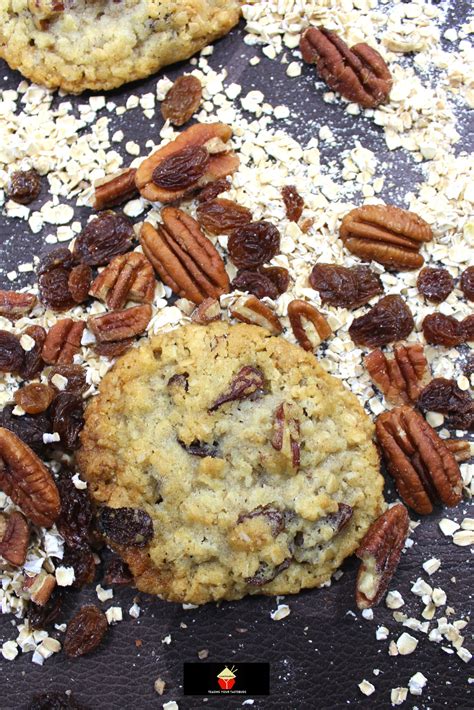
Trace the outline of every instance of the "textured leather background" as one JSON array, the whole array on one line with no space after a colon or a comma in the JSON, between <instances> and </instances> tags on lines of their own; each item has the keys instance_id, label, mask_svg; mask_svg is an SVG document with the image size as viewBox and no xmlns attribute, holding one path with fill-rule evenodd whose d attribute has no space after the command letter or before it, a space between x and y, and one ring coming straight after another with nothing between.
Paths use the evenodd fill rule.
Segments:
<instances>
[{"instance_id":1,"label":"textured leather background","mask_svg":"<svg viewBox=\"0 0 474 710\"><path fill-rule=\"evenodd\" d=\"M31 663L31 654L22 655L14 663L0 659L0 709L24 709L35 691L71 689L79 701L96 710L161 708L164 701L177 700L180 709L215 708L233 709L241 707L244 697L183 698L181 687L183 661L197 661L198 649L209 649L209 661L228 663L239 661L268 661L271 665L271 696L254 700L253 709L337 710L351 706L390 709L390 688L406 685L416 671L423 672L429 681L422 697L409 696L402 708L468 708L474 706L467 681L468 667L455 655L448 655L417 632L409 632L421 639L417 651L408 657L388 657L388 641L375 641L376 626L385 624L395 640L405 629L393 621L391 612L383 606L376 608L374 621L366 621L354 610L353 593L356 564L352 559L345 564L343 578L328 589L310 591L286 599L292 614L281 622L271 621L270 610L277 608L274 598L257 597L185 611L180 606L139 595L142 615L135 621L126 614L135 596L133 589L116 590L114 600L103 605L121 604L125 620L112 628L100 650L78 660L68 660L62 653L48 660L42 668ZM262 88L274 105L285 103L293 109L288 129L303 142L327 123L338 126L348 138L330 149L322 144L322 163L334 160L340 167L340 151L353 147L354 135L391 166L383 192L384 200L401 204L397 185L415 185L421 174L409 156L399 152L389 154L381 133L368 119L346 115L339 104L328 106L314 88L314 74L307 68L300 79L287 80L284 66L263 57L258 68L248 66L248 58L261 52L243 45L241 32L237 30L218 44L211 62L214 68L226 62L229 80L243 85L245 93L253 88ZM422 572L421 563L433 555L442 558L442 568L430 581L446 590L449 604L456 609L455 619L469 612L469 550L449 544L436 526L440 513L424 519L415 534L415 546L405 554L392 586L401 592L407 603L402 611L419 617L423 604L408 589ZM47 230L33 236L21 222L0 217L0 260L5 272L38 253ZM139 110L112 119L113 128L123 129L127 139L137 140L143 147L149 137L157 138L159 123L149 123ZM153 91L156 78L113 92L110 98L121 101L129 94ZM0 88L16 88L21 77L0 63ZM9 617L0 618L0 643L15 636ZM95 593L91 589L72 596L71 609L87 601L97 601ZM375 684L377 692L369 698L362 697L357 685L364 677ZM461 121L465 151L473 147L466 116ZM451 12L462 23L467 14L468 3L458 2ZM152 684L158 676L168 684L163 698L158 697ZM461 520L467 511L466 503L449 516ZM181 65L166 73L173 78L189 66ZM78 217L84 219L89 210L78 210ZM83 102L83 98L71 98L74 105ZM162 643L169 633L172 642Z\"/></svg>"}]
</instances>

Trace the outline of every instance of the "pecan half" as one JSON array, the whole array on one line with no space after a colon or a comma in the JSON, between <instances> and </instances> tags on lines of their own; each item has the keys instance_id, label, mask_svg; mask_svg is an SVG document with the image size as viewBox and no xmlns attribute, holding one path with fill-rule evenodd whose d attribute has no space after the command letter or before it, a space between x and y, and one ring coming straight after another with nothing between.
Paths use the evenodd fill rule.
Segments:
<instances>
[{"instance_id":1,"label":"pecan half","mask_svg":"<svg viewBox=\"0 0 474 710\"><path fill-rule=\"evenodd\" d=\"M419 514L428 514L432 512L434 503L438 501L448 506L455 506L460 502L462 490L462 477L454 455L444 442L417 411L408 406L402 406L383 413L376 419L376 432L389 472L395 480L399 492L404 501Z\"/></svg>"},{"instance_id":2,"label":"pecan half","mask_svg":"<svg viewBox=\"0 0 474 710\"><path fill-rule=\"evenodd\" d=\"M290 461L292 467L295 471L299 468L300 462L300 423L294 412L294 405L286 402L282 402L275 411L274 416L273 433L271 441L272 447L276 450L282 452L285 457Z\"/></svg>"},{"instance_id":3,"label":"pecan half","mask_svg":"<svg viewBox=\"0 0 474 710\"><path fill-rule=\"evenodd\" d=\"M49 527L53 524L60 512L60 500L58 491L52 475L36 454L12 432L0 426L0 489L18 505L29 520L37 525Z\"/></svg>"},{"instance_id":4,"label":"pecan half","mask_svg":"<svg viewBox=\"0 0 474 710\"><path fill-rule=\"evenodd\" d=\"M93 206L95 210L107 209L111 207L119 205L125 201L130 199L139 193L135 182L136 168L126 168L110 176L100 179L94 183L94 199Z\"/></svg>"},{"instance_id":5,"label":"pecan half","mask_svg":"<svg viewBox=\"0 0 474 710\"><path fill-rule=\"evenodd\" d=\"M70 318L66 318L58 321L51 328L47 334L42 351L42 358L48 364L69 364L73 362L74 356L80 351L82 334L86 324L82 321L74 321Z\"/></svg>"},{"instance_id":6,"label":"pecan half","mask_svg":"<svg viewBox=\"0 0 474 710\"><path fill-rule=\"evenodd\" d=\"M150 305L146 304L97 316L94 316L88 319L88 327L91 329L99 343L106 343L123 340L137 336L144 332L152 316L152 309Z\"/></svg>"},{"instance_id":7,"label":"pecan half","mask_svg":"<svg viewBox=\"0 0 474 710\"><path fill-rule=\"evenodd\" d=\"M232 174L238 168L239 159L230 148L228 142L232 134L232 129L226 125L221 123L213 124L196 124L181 133L175 140L151 154L138 168L135 178L136 184L142 196L151 201L165 203L180 199L188 193L200 188L209 183ZM196 180L187 186L186 161L180 161L183 151L193 149L204 148L208 155L208 159L201 174L196 174ZM176 156L180 166L181 175L175 175L178 185L175 190L160 186L153 181L155 172L164 161L176 160ZM184 187L180 188L179 177L182 177ZM189 159L193 161L190 154Z\"/></svg>"},{"instance_id":8,"label":"pecan half","mask_svg":"<svg viewBox=\"0 0 474 710\"><path fill-rule=\"evenodd\" d=\"M196 307L191 316L192 321L201 325L205 325L211 322L216 321L221 319L221 309L219 301L211 298L208 298Z\"/></svg>"},{"instance_id":9,"label":"pecan half","mask_svg":"<svg viewBox=\"0 0 474 710\"><path fill-rule=\"evenodd\" d=\"M409 526L409 518L406 508L401 504L396 504L384 513L372 524L362 540L356 554L362 562L358 572L356 586L356 603L359 609L369 608L378 604L386 592L398 565L408 532Z\"/></svg>"},{"instance_id":10,"label":"pecan half","mask_svg":"<svg viewBox=\"0 0 474 710\"><path fill-rule=\"evenodd\" d=\"M351 48L336 34L322 27L318 28L308 28L302 35L300 42L300 47L304 61L315 65L318 73L331 89L338 92L345 98L367 108L373 108L386 101L392 87L392 76L382 56L374 49L364 43L354 44Z\"/></svg>"},{"instance_id":11,"label":"pecan half","mask_svg":"<svg viewBox=\"0 0 474 710\"><path fill-rule=\"evenodd\" d=\"M294 336L301 347L308 351L312 351L331 335L332 331L324 315L316 308L303 300L295 299L288 304L288 315Z\"/></svg>"},{"instance_id":12,"label":"pecan half","mask_svg":"<svg viewBox=\"0 0 474 710\"><path fill-rule=\"evenodd\" d=\"M257 394L265 385L265 379L262 371L255 367L251 366L245 366L240 370L230 382L228 390L218 397L209 408L209 412L215 411L222 405L228 402L245 399Z\"/></svg>"},{"instance_id":13,"label":"pecan half","mask_svg":"<svg viewBox=\"0 0 474 710\"><path fill-rule=\"evenodd\" d=\"M116 256L110 263L95 279L89 291L89 295L104 301L110 310L116 310L123 307L127 301L133 301L139 303L152 303L156 281L152 264L142 253L132 252L127 254Z\"/></svg>"},{"instance_id":14,"label":"pecan half","mask_svg":"<svg viewBox=\"0 0 474 710\"><path fill-rule=\"evenodd\" d=\"M398 270L419 269L425 261L419 251L421 244L432 240L433 234L430 226L420 217L416 214L391 205L366 205L350 211L343 219L340 228L340 236L348 250L362 259L368 261L377 261L390 270Z\"/></svg>"},{"instance_id":15,"label":"pecan half","mask_svg":"<svg viewBox=\"0 0 474 710\"><path fill-rule=\"evenodd\" d=\"M230 315L240 321L265 328L274 335L279 335L282 331L282 326L278 318L275 313L255 296L243 296L237 299L229 309Z\"/></svg>"},{"instance_id":16,"label":"pecan half","mask_svg":"<svg viewBox=\"0 0 474 710\"><path fill-rule=\"evenodd\" d=\"M12 320L19 318L29 313L37 303L37 299L35 295L27 293L21 293L13 291L4 290L0 290L0 315Z\"/></svg>"},{"instance_id":17,"label":"pecan half","mask_svg":"<svg viewBox=\"0 0 474 710\"><path fill-rule=\"evenodd\" d=\"M164 283L170 287L173 292L197 304L208 298L218 299L220 295L229 292L229 280L223 260L210 240L202 233L196 220L178 208L166 207L161 212L164 224L156 229L147 222L143 224L140 235L140 241L145 254Z\"/></svg>"},{"instance_id":18,"label":"pecan half","mask_svg":"<svg viewBox=\"0 0 474 710\"><path fill-rule=\"evenodd\" d=\"M469 461L472 455L471 450L471 444L468 440L450 439L445 439L444 442L448 448L452 453L458 463L463 462Z\"/></svg>"},{"instance_id":19,"label":"pecan half","mask_svg":"<svg viewBox=\"0 0 474 710\"><path fill-rule=\"evenodd\" d=\"M421 391L427 380L428 372L426 359L423 347L420 343L394 346L393 358L389 358L379 349L374 350L363 359L371 378L383 393L388 401L394 404L404 404L416 402Z\"/></svg>"},{"instance_id":20,"label":"pecan half","mask_svg":"<svg viewBox=\"0 0 474 710\"><path fill-rule=\"evenodd\" d=\"M15 511L9 515L7 519L0 515L0 554L6 561L15 566L22 566L26 558L29 542L30 533L28 524L24 516L19 511Z\"/></svg>"}]
</instances>

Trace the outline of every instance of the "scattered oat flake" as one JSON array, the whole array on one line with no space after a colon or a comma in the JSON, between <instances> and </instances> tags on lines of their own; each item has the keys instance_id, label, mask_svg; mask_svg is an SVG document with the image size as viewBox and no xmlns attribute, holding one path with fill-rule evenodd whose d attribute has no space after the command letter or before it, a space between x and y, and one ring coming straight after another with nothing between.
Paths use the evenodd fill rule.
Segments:
<instances>
[{"instance_id":1,"label":"scattered oat flake","mask_svg":"<svg viewBox=\"0 0 474 710\"><path fill-rule=\"evenodd\" d=\"M404 631L398 639L396 643L398 651L400 655L408 655L414 652L418 644L418 640L416 638L405 632Z\"/></svg>"},{"instance_id":2,"label":"scattered oat flake","mask_svg":"<svg viewBox=\"0 0 474 710\"><path fill-rule=\"evenodd\" d=\"M375 691L375 686L371 683L368 681L364 679L358 685L358 686L360 690L364 695L368 696L372 695Z\"/></svg>"},{"instance_id":3,"label":"scattered oat flake","mask_svg":"<svg viewBox=\"0 0 474 710\"><path fill-rule=\"evenodd\" d=\"M179 706L178 706L177 702L173 701L169 701L163 704L163 710L179 710Z\"/></svg>"},{"instance_id":4,"label":"scattered oat flake","mask_svg":"<svg viewBox=\"0 0 474 710\"><path fill-rule=\"evenodd\" d=\"M404 687L398 687L392 689L390 699L391 697L391 702L392 706L397 706L402 704L407 698L408 693L408 689Z\"/></svg>"},{"instance_id":5,"label":"scattered oat flake","mask_svg":"<svg viewBox=\"0 0 474 710\"><path fill-rule=\"evenodd\" d=\"M474 545L474 530L461 530L454 533L453 537L453 541L455 545L462 546L470 546Z\"/></svg>"},{"instance_id":6,"label":"scattered oat flake","mask_svg":"<svg viewBox=\"0 0 474 710\"><path fill-rule=\"evenodd\" d=\"M446 518L442 518L438 524L440 528L444 535L448 536L452 536L460 527L460 525L454 521Z\"/></svg>"},{"instance_id":7,"label":"scattered oat flake","mask_svg":"<svg viewBox=\"0 0 474 710\"><path fill-rule=\"evenodd\" d=\"M408 684L410 693L413 695L421 695L424 688L427 682L427 678L421 672L417 672L410 678Z\"/></svg>"},{"instance_id":8,"label":"scattered oat flake","mask_svg":"<svg viewBox=\"0 0 474 710\"><path fill-rule=\"evenodd\" d=\"M272 611L270 614L271 620L279 621L289 616L290 612L290 607L286 604L279 604L276 610Z\"/></svg>"},{"instance_id":9,"label":"scattered oat flake","mask_svg":"<svg viewBox=\"0 0 474 710\"><path fill-rule=\"evenodd\" d=\"M154 684L154 688L155 690L160 696L163 695L166 685L165 681L160 677L155 680Z\"/></svg>"},{"instance_id":10,"label":"scattered oat flake","mask_svg":"<svg viewBox=\"0 0 474 710\"><path fill-rule=\"evenodd\" d=\"M439 559L435 558L430 558L423 563L423 568L427 574L431 576L433 574L437 571L438 571L441 565L441 561Z\"/></svg>"}]
</instances>

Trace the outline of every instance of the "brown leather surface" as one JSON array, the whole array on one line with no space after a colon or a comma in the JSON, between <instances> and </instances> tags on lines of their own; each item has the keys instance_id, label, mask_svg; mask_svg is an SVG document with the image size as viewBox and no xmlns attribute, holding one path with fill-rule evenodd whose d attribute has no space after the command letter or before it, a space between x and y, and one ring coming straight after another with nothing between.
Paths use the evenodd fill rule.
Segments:
<instances>
[{"instance_id":1,"label":"brown leather surface","mask_svg":"<svg viewBox=\"0 0 474 710\"><path fill-rule=\"evenodd\" d=\"M355 608L353 597L356 562L350 559L344 567L344 577L328 589L309 591L284 599L291 607L291 615L279 623L270 619L270 610L277 608L275 599L258 597L185 611L179 606L138 594L142 615L135 621L126 614L136 593L129 589L116 590L114 599L102 606L122 605L125 620L112 628L100 650L78 660L68 660L62 653L49 659L42 668L31 663L31 654L25 654L12 663L0 659L1 684L0 703L1 710L25 708L35 691L70 689L79 701L96 710L161 708L164 701L176 700L182 709L242 707L243 697L182 698L182 661L197 661L198 650L209 649L209 661L228 663L239 661L268 661L271 665L271 696L254 700L253 709L337 710L350 706L390 708L390 688L407 685L410 677L419 670L429 679L422 697L409 696L401 708L466 709L474 705L467 680L468 668L456 655L448 655L417 632L409 632L421 640L413 655L393 658L388 655L388 641L375 640L376 627L384 623L390 630L390 638L396 639L406 629L393 621L392 614L383 604L374 611L374 621L366 621ZM306 67L300 80L287 80L284 66L264 58L257 69L248 66L248 58L260 52L243 44L239 29L218 44L211 62L214 67L226 62L229 81L241 83L245 91L261 87L274 105L282 103L293 107L289 130L303 142L327 122L327 116L347 133L347 145L321 146L323 166L333 159L340 165L340 151L353 145L353 133L393 167L382 194L387 201L398 203L396 184L417 184L421 173L408 155L388 152L380 130L365 118L346 115L340 104L329 106L322 101L322 92L314 89L314 74ZM442 560L442 567L429 582L446 590L449 604L456 609L455 619L469 612L469 550L447 542L436 524L442 515L439 511L424 519L414 535L415 546L405 553L392 586L401 592L406 602L405 612L419 618L423 603L408 590L422 572L421 563L434 555ZM0 258L6 272L39 251L47 229L35 236L20 222L0 216ZM158 125L147 121L140 110L112 120L112 125L143 146L149 137L158 138ZM129 94L153 90L156 78L111 93L120 103ZM21 78L1 64L0 88L15 88ZM71 609L87 601L98 601L92 588L72 596ZM10 617L0 618L0 642L15 636ZM377 693L366 699L356 685L364 678L374 683ZM159 676L166 681L166 692L160 699L152 685ZM452 11L461 23L469 5L461 2ZM449 515L459 520L467 514L467 503ZM181 65L165 73L174 78L188 65ZM465 150L469 150L469 137L465 121ZM77 215L84 220L90 211L82 208ZM71 99L74 104L82 103L83 97ZM169 633L172 642L162 643Z\"/></svg>"}]
</instances>

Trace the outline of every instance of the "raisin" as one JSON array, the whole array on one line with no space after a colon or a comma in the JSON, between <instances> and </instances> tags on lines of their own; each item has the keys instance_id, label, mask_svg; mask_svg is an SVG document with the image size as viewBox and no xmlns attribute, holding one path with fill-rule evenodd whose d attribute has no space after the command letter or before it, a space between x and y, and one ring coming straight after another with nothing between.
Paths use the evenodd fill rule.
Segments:
<instances>
[{"instance_id":1,"label":"raisin","mask_svg":"<svg viewBox=\"0 0 474 710\"><path fill-rule=\"evenodd\" d=\"M32 700L28 706L28 710L89 710L89 708L78 702L70 692L71 691L49 691L42 693L38 693L34 695Z\"/></svg>"},{"instance_id":2,"label":"raisin","mask_svg":"<svg viewBox=\"0 0 474 710\"><path fill-rule=\"evenodd\" d=\"M80 261L90 266L98 266L107 264L113 257L127 252L131 248L135 233L131 221L124 216L111 211L106 211L101 213L87 224L77 238L74 247L74 255Z\"/></svg>"},{"instance_id":3,"label":"raisin","mask_svg":"<svg viewBox=\"0 0 474 710\"><path fill-rule=\"evenodd\" d=\"M254 576L245 578L245 582L249 585L254 586L262 586L274 580L276 576L289 567L293 558L287 558L281 563L279 565L273 566L265 562L261 562Z\"/></svg>"},{"instance_id":4,"label":"raisin","mask_svg":"<svg viewBox=\"0 0 474 710\"><path fill-rule=\"evenodd\" d=\"M452 291L454 287L454 280L446 269L442 268L435 268L425 267L420 272L417 279L417 287L420 293L427 299L436 303L440 303L446 299Z\"/></svg>"},{"instance_id":5,"label":"raisin","mask_svg":"<svg viewBox=\"0 0 474 710\"><path fill-rule=\"evenodd\" d=\"M188 392L189 386L188 380L189 374L186 372L173 375L167 382L167 386L170 390L171 393L177 393L183 391Z\"/></svg>"},{"instance_id":6,"label":"raisin","mask_svg":"<svg viewBox=\"0 0 474 710\"><path fill-rule=\"evenodd\" d=\"M351 506L344 503L338 503L338 511L327 516L326 520L330 526L334 528L336 532L340 532L349 522L353 515L353 509Z\"/></svg>"},{"instance_id":7,"label":"raisin","mask_svg":"<svg viewBox=\"0 0 474 710\"><path fill-rule=\"evenodd\" d=\"M37 414L46 411L56 395L56 390L47 385L39 383L32 383L24 386L15 392L14 397L14 402L29 414Z\"/></svg>"},{"instance_id":8,"label":"raisin","mask_svg":"<svg viewBox=\"0 0 474 710\"><path fill-rule=\"evenodd\" d=\"M86 605L81 608L73 617L68 624L64 640L63 647L67 656L72 657L79 657L92 651L99 645L107 630L108 626L107 620L105 614L97 607L93 605Z\"/></svg>"},{"instance_id":9,"label":"raisin","mask_svg":"<svg viewBox=\"0 0 474 710\"><path fill-rule=\"evenodd\" d=\"M74 547L66 543L64 546L64 552L62 562L63 566L73 567L74 571L74 580L72 587L76 589L80 589L87 584L93 583L95 576L96 567L92 551L89 546Z\"/></svg>"},{"instance_id":10,"label":"raisin","mask_svg":"<svg viewBox=\"0 0 474 710\"><path fill-rule=\"evenodd\" d=\"M46 336L46 332L44 328L40 326L29 326L24 332L35 341L32 348L24 353L24 358L23 363L19 371L20 376L26 380L31 379L38 375L44 366L44 362L42 358L42 351Z\"/></svg>"},{"instance_id":11,"label":"raisin","mask_svg":"<svg viewBox=\"0 0 474 710\"><path fill-rule=\"evenodd\" d=\"M238 269L255 269L269 261L279 252L280 246L280 234L277 228L269 222L265 221L252 222L237 229L233 232L228 241L228 249L231 260Z\"/></svg>"},{"instance_id":12,"label":"raisin","mask_svg":"<svg viewBox=\"0 0 474 710\"><path fill-rule=\"evenodd\" d=\"M449 416L448 423L460 429L471 431L474 427L474 401L468 391L464 391L459 388L455 380L442 378L435 378L422 390L417 403L419 407L426 411L433 411L442 413Z\"/></svg>"},{"instance_id":13,"label":"raisin","mask_svg":"<svg viewBox=\"0 0 474 710\"><path fill-rule=\"evenodd\" d=\"M280 295L286 292L289 286L290 278L288 270L286 268L273 266L269 267L261 266L258 271L263 275L271 280L275 286L277 290Z\"/></svg>"},{"instance_id":14,"label":"raisin","mask_svg":"<svg viewBox=\"0 0 474 710\"><path fill-rule=\"evenodd\" d=\"M177 153L175 153L164 159L154 170L152 176L152 181L159 187L171 190L181 190L189 187L198 182L205 173L209 163L210 157L208 152L204 147L190 146Z\"/></svg>"},{"instance_id":15,"label":"raisin","mask_svg":"<svg viewBox=\"0 0 474 710\"><path fill-rule=\"evenodd\" d=\"M27 171L18 171L13 173L10 180L10 184L8 190L8 197L15 202L24 205L30 204L39 196L41 189L41 178L34 168Z\"/></svg>"},{"instance_id":16,"label":"raisin","mask_svg":"<svg viewBox=\"0 0 474 710\"><path fill-rule=\"evenodd\" d=\"M466 317L461 321L460 325L464 342L470 342L474 341L474 314Z\"/></svg>"},{"instance_id":17,"label":"raisin","mask_svg":"<svg viewBox=\"0 0 474 710\"><path fill-rule=\"evenodd\" d=\"M223 403L245 399L250 397L256 394L264 388L265 380L263 373L257 368L250 366L244 366L235 376L230 382L229 389L225 392L213 403L209 409L210 412L214 411L220 407Z\"/></svg>"},{"instance_id":18,"label":"raisin","mask_svg":"<svg viewBox=\"0 0 474 710\"><path fill-rule=\"evenodd\" d=\"M462 343L463 339L461 324L452 316L445 315L441 313L433 313L426 316L423 320L422 327L425 338L428 343L436 345L442 345L446 347L454 347Z\"/></svg>"},{"instance_id":19,"label":"raisin","mask_svg":"<svg viewBox=\"0 0 474 710\"><path fill-rule=\"evenodd\" d=\"M298 222L302 214L304 207L304 200L299 194L295 186L291 185L287 186L284 186L281 191L285 207L287 219L294 222Z\"/></svg>"},{"instance_id":20,"label":"raisin","mask_svg":"<svg viewBox=\"0 0 474 710\"><path fill-rule=\"evenodd\" d=\"M353 308L359 307L367 302L376 295L383 293L383 288L380 278L367 266L360 266L346 267L334 264L320 263L314 266L309 278L312 288L319 292L322 303L336 307Z\"/></svg>"},{"instance_id":21,"label":"raisin","mask_svg":"<svg viewBox=\"0 0 474 710\"><path fill-rule=\"evenodd\" d=\"M392 342L406 338L414 328L414 321L410 310L403 300L399 295L390 295L384 297L364 315L355 319L349 329L349 333L352 339L356 344L374 348L382 346Z\"/></svg>"},{"instance_id":22,"label":"raisin","mask_svg":"<svg viewBox=\"0 0 474 710\"><path fill-rule=\"evenodd\" d=\"M24 363L24 356L25 352L22 347L18 338L13 334L7 331L0 330L0 372L7 373L18 373L21 369Z\"/></svg>"},{"instance_id":23,"label":"raisin","mask_svg":"<svg viewBox=\"0 0 474 710\"><path fill-rule=\"evenodd\" d=\"M196 199L198 203L202 203L214 199L223 192L229 191L231 185L230 181L226 178L221 178L209 183L202 188L196 195Z\"/></svg>"},{"instance_id":24,"label":"raisin","mask_svg":"<svg viewBox=\"0 0 474 710\"><path fill-rule=\"evenodd\" d=\"M32 449L40 453L45 450L45 445L43 441L43 434L51 431L51 421L47 412L34 415L30 415L26 414L20 417L12 414L14 408L13 405L9 405L0 410L0 426L10 430Z\"/></svg>"},{"instance_id":25,"label":"raisin","mask_svg":"<svg viewBox=\"0 0 474 710\"><path fill-rule=\"evenodd\" d=\"M215 457L219 455L219 452L217 446L195 440L191 444L187 445L179 439L178 442L183 449L184 449L191 455L203 458L206 457Z\"/></svg>"},{"instance_id":26,"label":"raisin","mask_svg":"<svg viewBox=\"0 0 474 710\"><path fill-rule=\"evenodd\" d=\"M42 606L30 601L27 615L28 621L31 627L35 629L44 629L51 625L58 617L62 608L64 597L64 590L55 586L47 602Z\"/></svg>"},{"instance_id":27,"label":"raisin","mask_svg":"<svg viewBox=\"0 0 474 710\"><path fill-rule=\"evenodd\" d=\"M69 271L62 267L58 267L48 271L40 276L38 282L41 303L55 311L64 311L74 307L75 303L69 291Z\"/></svg>"},{"instance_id":28,"label":"raisin","mask_svg":"<svg viewBox=\"0 0 474 710\"><path fill-rule=\"evenodd\" d=\"M48 375L48 381L54 385L53 379L56 374L67 380L62 391L71 392L77 395L83 394L86 390L88 386L86 377L87 377L85 369L80 365L67 364L63 365L56 365L52 367Z\"/></svg>"},{"instance_id":29,"label":"raisin","mask_svg":"<svg viewBox=\"0 0 474 710\"><path fill-rule=\"evenodd\" d=\"M133 576L130 571L127 564L122 559L115 555L106 561L104 571L103 584L108 585L122 585L131 584L133 581Z\"/></svg>"},{"instance_id":30,"label":"raisin","mask_svg":"<svg viewBox=\"0 0 474 710\"><path fill-rule=\"evenodd\" d=\"M270 298L274 300L278 298L279 294L278 290L273 281L263 274L255 271L243 270L238 272L231 284L231 290L237 290L251 293L260 299L266 297Z\"/></svg>"},{"instance_id":31,"label":"raisin","mask_svg":"<svg viewBox=\"0 0 474 710\"><path fill-rule=\"evenodd\" d=\"M65 391L59 393L51 405L49 411L51 419L53 431L59 434L62 447L70 451L77 449L79 445L79 435L84 425L83 410L84 408L82 399L74 393Z\"/></svg>"},{"instance_id":32,"label":"raisin","mask_svg":"<svg viewBox=\"0 0 474 710\"><path fill-rule=\"evenodd\" d=\"M218 198L213 200L209 200L199 205L197 209L197 217L199 224L211 234L216 235L225 234L229 234L234 230L252 221L252 214L250 210L229 199L222 198Z\"/></svg>"},{"instance_id":33,"label":"raisin","mask_svg":"<svg viewBox=\"0 0 474 710\"><path fill-rule=\"evenodd\" d=\"M109 358L117 357L121 355L129 349L136 340L133 338L127 338L123 340L100 343L96 343L93 347L94 351L97 355Z\"/></svg>"},{"instance_id":34,"label":"raisin","mask_svg":"<svg viewBox=\"0 0 474 710\"><path fill-rule=\"evenodd\" d=\"M240 514L237 520L237 524L241 524L244 520L258 517L265 517L271 529L273 537L277 537L285 528L285 517L283 512L268 505L260 506L247 513Z\"/></svg>"},{"instance_id":35,"label":"raisin","mask_svg":"<svg viewBox=\"0 0 474 710\"><path fill-rule=\"evenodd\" d=\"M69 275L68 282L68 289L74 302L80 304L87 300L88 294L92 279L92 268L86 264L80 264L80 265L73 267Z\"/></svg>"},{"instance_id":36,"label":"raisin","mask_svg":"<svg viewBox=\"0 0 474 710\"><path fill-rule=\"evenodd\" d=\"M164 119L169 121L176 126L182 126L192 117L199 107L202 97L202 87L199 79L192 75L183 75L176 80L170 89L161 105L161 112Z\"/></svg>"},{"instance_id":37,"label":"raisin","mask_svg":"<svg viewBox=\"0 0 474 710\"><path fill-rule=\"evenodd\" d=\"M61 503L61 507L60 514L56 522L57 527L61 535L70 546L74 547L87 546L87 542L93 518L92 506L86 490L77 489L73 482L71 474L65 473L60 476L56 482L60 497Z\"/></svg>"},{"instance_id":38,"label":"raisin","mask_svg":"<svg viewBox=\"0 0 474 710\"><path fill-rule=\"evenodd\" d=\"M41 256L37 269L38 276L41 276L60 267L61 267L67 271L71 270L74 264L74 257L70 250L66 247L57 247Z\"/></svg>"},{"instance_id":39,"label":"raisin","mask_svg":"<svg viewBox=\"0 0 474 710\"><path fill-rule=\"evenodd\" d=\"M474 301L474 266L468 266L464 271L461 276L460 287L465 297L470 301Z\"/></svg>"},{"instance_id":40,"label":"raisin","mask_svg":"<svg viewBox=\"0 0 474 710\"><path fill-rule=\"evenodd\" d=\"M469 356L463 366L463 372L466 377L471 377L474 373L474 356Z\"/></svg>"},{"instance_id":41,"label":"raisin","mask_svg":"<svg viewBox=\"0 0 474 710\"><path fill-rule=\"evenodd\" d=\"M153 537L153 522L150 516L144 510L127 507L118 508L102 507L98 513L98 526L100 531L112 542L120 545L141 547L145 547Z\"/></svg>"}]
</instances>

